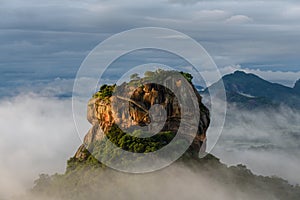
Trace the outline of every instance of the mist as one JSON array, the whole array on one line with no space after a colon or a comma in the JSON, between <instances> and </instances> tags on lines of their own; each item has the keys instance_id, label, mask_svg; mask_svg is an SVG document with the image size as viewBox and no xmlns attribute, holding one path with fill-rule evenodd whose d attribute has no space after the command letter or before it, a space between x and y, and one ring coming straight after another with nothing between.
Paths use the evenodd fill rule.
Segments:
<instances>
[{"instance_id":1,"label":"mist","mask_svg":"<svg viewBox=\"0 0 300 200\"><path fill-rule=\"evenodd\" d=\"M12 195L23 193L33 185L33 181L37 178L40 173L63 173L65 169L66 160L74 154L74 151L81 143L75 131L72 115L70 100L59 99L51 97L43 97L33 94L21 95L12 98L2 99L0 102L0 125L1 129L0 148L0 155L1 159L0 166L0 199L4 199Z\"/></svg>"},{"instance_id":2,"label":"mist","mask_svg":"<svg viewBox=\"0 0 300 200\"><path fill-rule=\"evenodd\" d=\"M163 200L168 199L179 199L224 200L240 199L247 200L258 199L271 200L276 200L277 199L273 193L267 189L255 191L255 186L251 186L245 190L244 186L239 187L234 181L230 183L222 181L222 176L226 176L229 180L232 174L220 171L214 174L211 174L205 170L201 172L201 166L188 167L177 163L162 170L146 174L126 174L110 170L104 170L93 172L81 172L80 180L79 185L74 186L75 188L70 188L70 191L78 189L84 191L72 195L72 192L67 193L63 192L63 198L58 197L61 192L59 189L53 191L49 194L26 197L29 199L39 199L52 200L69 199L80 200L89 199L93 200L100 199L130 199L134 200L143 199L148 200L159 199ZM98 173L94 175L96 178L93 177L93 173ZM198 169L192 170L193 167Z\"/></svg>"},{"instance_id":3,"label":"mist","mask_svg":"<svg viewBox=\"0 0 300 200\"><path fill-rule=\"evenodd\" d=\"M57 173L64 173L66 166L66 162L75 152L81 142L76 132L72 116L71 100L67 98L63 99L52 97L42 97L37 94L30 93L0 100L0 124L1 128L0 153L1 160L0 165L0 199L9 199L13 196L20 196L33 187L33 181L42 173L52 174ZM219 140L211 153L220 158L222 162L229 165L244 164L256 174L281 177L293 184L300 184L300 156L299 147L300 129L299 125L300 119L300 113L284 106L275 110L266 109L256 110L242 110L231 104L223 131ZM183 198L187 199L196 198L199 194L203 195L203 199L251 199L255 198L244 193L236 194L230 186L219 183L209 177L193 172L186 168L175 167L168 171L165 179L161 180L158 175L149 176L140 180L134 181L138 176L126 175L126 178L114 180L109 175L102 178L101 182L105 187L100 195L111 195L110 193L121 193L115 195L124 195L124 191L129 193L125 195L143 198L145 193L152 200L158 194L165 193L162 199L171 198L176 199ZM181 191L180 196L172 191ZM156 192L145 192L145 188ZM118 192L110 190L118 187ZM85 114L81 120L87 120Z\"/></svg>"},{"instance_id":4,"label":"mist","mask_svg":"<svg viewBox=\"0 0 300 200\"><path fill-rule=\"evenodd\" d=\"M283 105L276 109L272 109L268 108L264 109L246 110L238 108L234 105L229 105L225 125L221 135L212 153L221 159L221 161L229 165L244 164L256 174L271 176L278 176L287 180L292 184L300 184L300 154L299 150L300 144L300 112Z\"/></svg>"}]
</instances>

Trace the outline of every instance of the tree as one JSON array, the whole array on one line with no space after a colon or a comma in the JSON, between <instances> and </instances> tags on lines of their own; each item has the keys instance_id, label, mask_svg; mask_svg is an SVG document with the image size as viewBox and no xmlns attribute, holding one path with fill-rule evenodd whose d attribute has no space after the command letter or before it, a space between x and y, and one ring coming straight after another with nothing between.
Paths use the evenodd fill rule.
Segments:
<instances>
[{"instance_id":1,"label":"tree","mask_svg":"<svg viewBox=\"0 0 300 200\"><path fill-rule=\"evenodd\" d=\"M144 74L145 77L150 77L154 76L155 73L151 71L146 71Z\"/></svg>"},{"instance_id":2,"label":"tree","mask_svg":"<svg viewBox=\"0 0 300 200\"><path fill-rule=\"evenodd\" d=\"M47 174L40 174L38 179L34 181L35 187L34 185L33 191L37 192L41 192L49 187L51 183L51 177Z\"/></svg>"},{"instance_id":3,"label":"tree","mask_svg":"<svg viewBox=\"0 0 300 200\"><path fill-rule=\"evenodd\" d=\"M130 79L133 80L139 80L140 79L139 74L135 73L131 75L130 74Z\"/></svg>"},{"instance_id":4,"label":"tree","mask_svg":"<svg viewBox=\"0 0 300 200\"><path fill-rule=\"evenodd\" d=\"M193 76L189 73L183 72L182 71L180 72L183 76L188 82L192 83Z\"/></svg>"}]
</instances>

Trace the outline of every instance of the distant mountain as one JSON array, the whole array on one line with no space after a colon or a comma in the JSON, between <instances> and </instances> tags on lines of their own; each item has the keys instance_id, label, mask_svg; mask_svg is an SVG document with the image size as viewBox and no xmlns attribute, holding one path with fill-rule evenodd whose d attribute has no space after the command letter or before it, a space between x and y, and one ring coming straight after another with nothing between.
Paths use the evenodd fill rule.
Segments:
<instances>
[{"instance_id":1,"label":"distant mountain","mask_svg":"<svg viewBox=\"0 0 300 200\"><path fill-rule=\"evenodd\" d=\"M300 80L297 81L294 88L287 87L276 83L272 83L263 79L256 75L250 73L246 73L241 71L237 71L231 74L223 76L223 81L226 92L227 97L227 101L231 103L235 103L240 106L248 108L265 107L270 107L277 106L283 104L289 106L293 108L300 109ZM217 82L209 87L211 89L216 89ZM206 88L204 92L209 92Z\"/></svg>"},{"instance_id":2,"label":"distant mountain","mask_svg":"<svg viewBox=\"0 0 300 200\"><path fill-rule=\"evenodd\" d=\"M300 95L300 78L295 84L293 90L293 91L299 95Z\"/></svg>"},{"instance_id":3,"label":"distant mountain","mask_svg":"<svg viewBox=\"0 0 300 200\"><path fill-rule=\"evenodd\" d=\"M194 85L197 91L200 92L204 90L205 88L199 85Z\"/></svg>"}]
</instances>

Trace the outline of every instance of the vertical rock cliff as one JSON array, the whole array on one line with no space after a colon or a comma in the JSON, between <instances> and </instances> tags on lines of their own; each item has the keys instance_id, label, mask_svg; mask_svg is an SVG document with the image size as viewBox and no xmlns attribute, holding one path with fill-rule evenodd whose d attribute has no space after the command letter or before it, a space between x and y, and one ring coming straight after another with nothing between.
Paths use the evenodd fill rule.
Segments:
<instances>
[{"instance_id":1,"label":"vertical rock cliff","mask_svg":"<svg viewBox=\"0 0 300 200\"><path fill-rule=\"evenodd\" d=\"M118 86L115 85L111 86L103 85L100 89L90 100L87 107L87 118L93 127L89 130L84 139L84 144L78 150L75 155L75 159L83 160L87 158L87 147L90 153L96 150L92 144L103 140L112 130L112 128L116 126L123 131L130 132L140 128L146 132L152 133L165 132L176 134L181 123L182 111L178 99L172 91L166 87L162 85L154 83L144 83L148 77L137 80L132 80L128 83L124 83ZM187 82L194 92L197 99L199 112L200 114L196 136L187 152L194 156L198 156L200 150L205 151L206 132L210 123L209 110L201 103L201 97L192 83L191 78L183 81ZM182 90L182 79L179 78L168 82L177 90ZM189 133L190 128L194 124L185 124L187 135L196 133ZM164 79L165 74L160 71L159 75ZM188 116L189 121L193 121L194 116ZM155 73L151 75L158 77ZM185 94L181 91L183 96ZM164 125L159 127L162 123Z\"/></svg>"}]
</instances>

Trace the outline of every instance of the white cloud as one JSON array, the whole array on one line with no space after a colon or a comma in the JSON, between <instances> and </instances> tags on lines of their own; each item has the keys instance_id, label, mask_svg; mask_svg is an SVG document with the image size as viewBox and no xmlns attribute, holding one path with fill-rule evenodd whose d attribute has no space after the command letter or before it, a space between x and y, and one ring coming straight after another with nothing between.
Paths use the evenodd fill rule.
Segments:
<instances>
[{"instance_id":1,"label":"white cloud","mask_svg":"<svg viewBox=\"0 0 300 200\"><path fill-rule=\"evenodd\" d=\"M11 195L15 192L22 193L32 185L35 178L41 173L64 172L67 159L73 155L75 150L81 143L75 129L72 116L70 100L63 100L47 97L42 97L32 94L22 95L9 99L2 99L0 102L0 125L1 129L0 148L0 156L2 161L0 163L0 199L4 198Z\"/></svg>"},{"instance_id":2,"label":"white cloud","mask_svg":"<svg viewBox=\"0 0 300 200\"><path fill-rule=\"evenodd\" d=\"M4 162L0 162L0 198L11 195L13 190L22 192L32 184L32 182L39 173L46 173L63 172L68 158L73 155L77 148L81 143L75 130L72 116L71 103L69 99L64 100L51 97L42 97L35 94L23 94L16 97L8 99L2 99L0 102L0 125L1 129L0 148L0 157ZM285 108L283 111L270 114L270 112L254 113L248 113L237 111L238 115L234 118L230 126L224 134L228 137L230 144L223 140L216 152L226 163L231 164L242 162L250 166L256 173L268 175L272 174L279 175L296 183L299 177L292 174L298 171L297 167L300 161L296 159L294 155L289 155L290 149L288 145L297 140L292 141L291 138L281 138L276 130L282 130L277 126L293 129L297 131L297 122L300 118L300 114L294 113ZM272 144L286 146L283 152L272 151L267 151L260 155L269 157L261 162L263 156L256 156L257 150L251 151L243 149L239 149L241 142L248 147L262 144L254 142L255 138L260 139L265 138L269 138ZM283 76L290 78L292 72L273 72L273 74L267 73L265 75L272 79ZM221 69L222 74L227 74L237 70L249 70L247 69L241 69L240 66L229 66ZM65 80L61 80L57 79L53 84L49 84L50 89L59 83L66 84ZM82 114L81 120L86 122L86 115ZM45 94L53 94L53 91L47 89ZM277 160L284 158L284 163L278 163ZM235 142L229 139L235 136ZM284 143L279 143L284 139ZM258 70L257 73L263 73ZM268 144L263 143L266 147ZM276 138L274 133L277 133Z\"/></svg>"},{"instance_id":3,"label":"white cloud","mask_svg":"<svg viewBox=\"0 0 300 200\"><path fill-rule=\"evenodd\" d=\"M300 17L300 5L293 5L289 6L284 10L282 14L283 16L284 17L292 19L299 19Z\"/></svg>"},{"instance_id":4,"label":"white cloud","mask_svg":"<svg viewBox=\"0 0 300 200\"><path fill-rule=\"evenodd\" d=\"M201 20L218 21L223 20L230 16L230 13L228 11L215 9L216 10L202 10L194 12L194 13L193 17L197 20ZM208 22L206 21L205 21L203 22Z\"/></svg>"},{"instance_id":5,"label":"white cloud","mask_svg":"<svg viewBox=\"0 0 300 200\"><path fill-rule=\"evenodd\" d=\"M288 180L293 184L300 184L300 167L299 146L300 144L298 139L300 130L298 124L300 117L299 111L294 111L286 107L274 110L266 110L262 109L253 111L239 109L232 105L231 104L227 114L226 123L220 139L213 150L213 154L217 155L224 162L229 165L235 165L240 163L244 164L256 174L271 176L274 175L281 177Z\"/></svg>"},{"instance_id":6,"label":"white cloud","mask_svg":"<svg viewBox=\"0 0 300 200\"><path fill-rule=\"evenodd\" d=\"M225 20L227 21L224 22L231 24L243 24L248 23L253 21L250 17L243 15L235 15Z\"/></svg>"},{"instance_id":7,"label":"white cloud","mask_svg":"<svg viewBox=\"0 0 300 200\"><path fill-rule=\"evenodd\" d=\"M197 3L204 0L168 0L168 2L178 4L188 5L192 5Z\"/></svg>"},{"instance_id":8,"label":"white cloud","mask_svg":"<svg viewBox=\"0 0 300 200\"><path fill-rule=\"evenodd\" d=\"M255 74L261 77L266 80L268 80L275 83L280 83L287 86L292 87L293 87L295 82L299 79L300 79L300 71L296 72L286 71L287 72L281 71L269 71L271 70L265 71L257 69L245 69L242 71Z\"/></svg>"}]
</instances>

